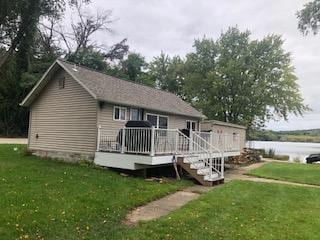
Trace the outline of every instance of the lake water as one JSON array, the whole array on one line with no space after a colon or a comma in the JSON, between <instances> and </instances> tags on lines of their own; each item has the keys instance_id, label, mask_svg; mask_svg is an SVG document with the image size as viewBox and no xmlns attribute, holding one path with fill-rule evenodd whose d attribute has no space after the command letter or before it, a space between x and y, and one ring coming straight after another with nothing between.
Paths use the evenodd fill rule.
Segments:
<instances>
[{"instance_id":1,"label":"lake water","mask_svg":"<svg viewBox=\"0 0 320 240\"><path fill-rule=\"evenodd\" d=\"M289 155L291 161L296 158L298 158L303 162L305 162L305 158L311 154L316 153L320 153L320 143L316 143L294 142L286 142L264 141L251 141L247 143L251 148L264 149L268 150L269 149L274 149L277 155L278 154Z\"/></svg>"}]
</instances>

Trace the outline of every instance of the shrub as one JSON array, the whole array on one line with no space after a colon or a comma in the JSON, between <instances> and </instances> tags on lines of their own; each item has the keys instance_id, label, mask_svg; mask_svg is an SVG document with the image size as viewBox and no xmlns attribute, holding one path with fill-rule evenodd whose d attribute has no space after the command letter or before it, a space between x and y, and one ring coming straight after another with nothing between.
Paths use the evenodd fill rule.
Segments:
<instances>
[{"instance_id":1,"label":"shrub","mask_svg":"<svg viewBox=\"0 0 320 240\"><path fill-rule=\"evenodd\" d=\"M290 157L288 156L290 155L276 155L272 158L276 160L288 161Z\"/></svg>"},{"instance_id":2,"label":"shrub","mask_svg":"<svg viewBox=\"0 0 320 240\"><path fill-rule=\"evenodd\" d=\"M293 158L293 162L297 163L301 163L301 161L300 157L297 156Z\"/></svg>"}]
</instances>

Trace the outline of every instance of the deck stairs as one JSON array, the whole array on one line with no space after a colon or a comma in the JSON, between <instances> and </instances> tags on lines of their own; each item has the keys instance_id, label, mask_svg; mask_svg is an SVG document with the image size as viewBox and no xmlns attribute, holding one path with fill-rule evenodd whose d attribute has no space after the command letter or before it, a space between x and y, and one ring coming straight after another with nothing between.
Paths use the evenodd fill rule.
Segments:
<instances>
[{"instance_id":1,"label":"deck stairs","mask_svg":"<svg viewBox=\"0 0 320 240\"><path fill-rule=\"evenodd\" d=\"M201 184L205 186L212 186L218 184L223 183L224 179L224 159L223 152L213 146L204 138L199 135L194 133L191 138L183 136L189 145L188 150L184 152L184 154L177 156L177 164L183 169L187 172L196 180Z\"/></svg>"}]
</instances>

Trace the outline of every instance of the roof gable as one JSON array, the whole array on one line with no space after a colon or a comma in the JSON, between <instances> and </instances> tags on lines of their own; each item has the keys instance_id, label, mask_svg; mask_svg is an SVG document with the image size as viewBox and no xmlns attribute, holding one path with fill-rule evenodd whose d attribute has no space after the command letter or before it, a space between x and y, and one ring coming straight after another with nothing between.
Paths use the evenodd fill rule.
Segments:
<instances>
[{"instance_id":1,"label":"roof gable","mask_svg":"<svg viewBox=\"0 0 320 240\"><path fill-rule=\"evenodd\" d=\"M203 119L204 115L191 106L191 105L172 93L160 90L144 85L124 80L107 75L103 73L67 62L58 59L48 70L27 96L21 103L22 106L29 106L31 103L50 79L50 75L60 66L80 84L85 89L86 89L93 98L99 101L103 101L112 103L137 107L169 113L195 117Z\"/></svg>"}]
</instances>

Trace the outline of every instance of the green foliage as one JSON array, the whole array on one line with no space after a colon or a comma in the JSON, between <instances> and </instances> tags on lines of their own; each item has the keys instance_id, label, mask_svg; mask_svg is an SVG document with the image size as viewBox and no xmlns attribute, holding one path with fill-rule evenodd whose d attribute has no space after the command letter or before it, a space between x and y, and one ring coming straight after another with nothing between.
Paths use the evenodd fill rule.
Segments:
<instances>
[{"instance_id":1,"label":"green foliage","mask_svg":"<svg viewBox=\"0 0 320 240\"><path fill-rule=\"evenodd\" d=\"M149 64L149 71L148 73L155 83L158 88L164 90L171 92L183 97L184 71L184 63L182 59L178 56L171 57L167 55L162 52L159 56L155 57Z\"/></svg>"},{"instance_id":2,"label":"green foliage","mask_svg":"<svg viewBox=\"0 0 320 240\"><path fill-rule=\"evenodd\" d=\"M19 104L29 91L34 84L46 70L56 56L55 54L48 55L39 52L40 47L37 40L38 36L37 26L40 18L49 16L58 18L65 9L65 1L61 0L48 1L32 0L13 0L1 2L0 13L0 100L0 135L12 136L21 135L26 136L28 123L28 110L20 107Z\"/></svg>"},{"instance_id":3,"label":"green foliage","mask_svg":"<svg viewBox=\"0 0 320 240\"><path fill-rule=\"evenodd\" d=\"M298 27L301 32L306 35L312 32L313 34L317 34L319 30L320 26L320 0L312 0L314 1L308 3L304 5L304 7L301 11L297 12L297 16L299 21L298 23Z\"/></svg>"},{"instance_id":4,"label":"green foliage","mask_svg":"<svg viewBox=\"0 0 320 240\"><path fill-rule=\"evenodd\" d=\"M154 80L151 78L147 71L148 65L144 58L141 54L135 53L129 53L127 57L121 60L120 60L118 64L114 65L111 64L107 70L104 72L110 75L124 79L130 80L135 82L140 83L151 86L154 86L155 84Z\"/></svg>"},{"instance_id":5,"label":"green foliage","mask_svg":"<svg viewBox=\"0 0 320 240\"><path fill-rule=\"evenodd\" d=\"M84 66L100 71L105 71L107 68L107 64L105 61L104 54L99 51L96 50L92 47L90 47L86 49L81 49L76 52L66 55L66 60Z\"/></svg>"},{"instance_id":6,"label":"green foliage","mask_svg":"<svg viewBox=\"0 0 320 240\"><path fill-rule=\"evenodd\" d=\"M271 119L287 119L289 113L300 115L310 108L304 105L299 90L291 63L290 55L283 50L283 40L278 35L270 35L260 40L250 41L250 32L241 32L236 28L229 28L227 32L221 34L220 38L216 41L209 39L196 40L194 46L196 51L187 55L185 70L185 93L189 101L192 101L194 105L203 110L204 114L210 118L216 119L228 122L239 123L250 127L259 126L263 126L265 122Z\"/></svg>"},{"instance_id":7,"label":"green foliage","mask_svg":"<svg viewBox=\"0 0 320 240\"><path fill-rule=\"evenodd\" d=\"M142 82L142 78L141 78L143 74L143 70L146 68L147 64L143 56L137 53L129 53L127 59L121 62L123 73L127 76L129 80L137 82Z\"/></svg>"},{"instance_id":8,"label":"green foliage","mask_svg":"<svg viewBox=\"0 0 320 240\"><path fill-rule=\"evenodd\" d=\"M251 130L248 139L252 140L269 141L274 141L295 142L320 142L320 129L312 129L310 130L303 130L287 131L283 131L261 130Z\"/></svg>"}]
</instances>

